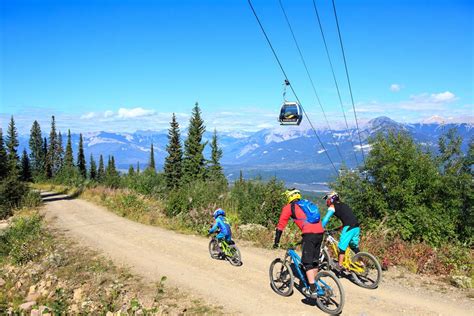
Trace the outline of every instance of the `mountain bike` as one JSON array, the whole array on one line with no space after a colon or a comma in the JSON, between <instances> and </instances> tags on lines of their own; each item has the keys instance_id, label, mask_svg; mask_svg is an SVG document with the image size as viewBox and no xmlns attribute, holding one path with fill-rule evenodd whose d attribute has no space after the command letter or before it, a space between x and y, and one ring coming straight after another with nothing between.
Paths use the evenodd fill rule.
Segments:
<instances>
[{"instance_id":1,"label":"mountain bike","mask_svg":"<svg viewBox=\"0 0 474 316\"><path fill-rule=\"evenodd\" d=\"M377 259L371 254L367 252L360 252L356 254L348 247L345 252L343 267L346 271L350 273L355 283L363 288L372 289L377 288L381 281L382 277L382 271L381 266ZM334 230L325 230L325 238L323 242L323 248L320 257L321 267L330 270L337 271L339 249L338 251L338 242L334 236L338 229Z\"/></svg>"},{"instance_id":2,"label":"mountain bike","mask_svg":"<svg viewBox=\"0 0 474 316\"><path fill-rule=\"evenodd\" d=\"M300 257L296 252L294 248L302 242L288 246L284 258L278 258L272 261L269 271L270 280L270 284L273 290L278 294L284 296L290 296L293 292L294 284L295 280L293 270L295 270L299 280L299 287L309 289L309 284L306 277L305 269L301 261ZM315 283L317 290L316 304L323 311L330 314L338 314L342 312L345 300L344 290L338 278L330 271L320 270L315 277Z\"/></svg>"},{"instance_id":3,"label":"mountain bike","mask_svg":"<svg viewBox=\"0 0 474 316\"><path fill-rule=\"evenodd\" d=\"M229 261L231 265L238 266L242 265L241 256L240 250L237 247L233 241L228 242L224 239L220 241L221 252L219 252L219 242L215 234L213 235L209 243L209 251L211 258L216 259L221 259Z\"/></svg>"}]
</instances>

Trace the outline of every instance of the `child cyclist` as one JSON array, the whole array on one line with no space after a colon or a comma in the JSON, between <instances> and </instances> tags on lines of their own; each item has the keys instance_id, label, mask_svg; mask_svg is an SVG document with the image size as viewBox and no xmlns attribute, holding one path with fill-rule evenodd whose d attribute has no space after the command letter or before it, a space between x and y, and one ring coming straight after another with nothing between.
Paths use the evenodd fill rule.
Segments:
<instances>
[{"instance_id":1,"label":"child cyclist","mask_svg":"<svg viewBox=\"0 0 474 316\"><path fill-rule=\"evenodd\" d=\"M215 222L211 229L207 233L211 234L219 230L219 232L216 237L218 241L218 249L220 258L223 254L221 248L221 241L224 240L230 244L232 244L232 234L230 224L225 216L225 212L223 209L219 208L215 210L213 215Z\"/></svg>"},{"instance_id":2,"label":"child cyclist","mask_svg":"<svg viewBox=\"0 0 474 316\"><path fill-rule=\"evenodd\" d=\"M340 201L338 193L334 191L332 191L325 196L324 198L328 207L328 210L322 222L324 228L334 214L342 223L342 227L343 227L338 245L339 251L337 270L342 271L345 253L348 246L357 254L359 251L359 238L360 232L359 223L351 208L346 204Z\"/></svg>"}]
</instances>

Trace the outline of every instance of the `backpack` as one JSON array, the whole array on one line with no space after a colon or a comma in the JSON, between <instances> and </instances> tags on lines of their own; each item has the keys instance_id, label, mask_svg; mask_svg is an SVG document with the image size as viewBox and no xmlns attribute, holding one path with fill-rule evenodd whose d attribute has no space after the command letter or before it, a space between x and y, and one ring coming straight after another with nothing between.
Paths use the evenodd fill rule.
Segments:
<instances>
[{"instance_id":1,"label":"backpack","mask_svg":"<svg viewBox=\"0 0 474 316\"><path fill-rule=\"evenodd\" d=\"M306 216L306 222L313 224L317 223L320 221L320 217L319 208L309 200L304 199L299 201L291 204L292 218L296 220L301 220L303 219L298 219L296 218L295 207L294 208L295 203L303 210Z\"/></svg>"}]
</instances>

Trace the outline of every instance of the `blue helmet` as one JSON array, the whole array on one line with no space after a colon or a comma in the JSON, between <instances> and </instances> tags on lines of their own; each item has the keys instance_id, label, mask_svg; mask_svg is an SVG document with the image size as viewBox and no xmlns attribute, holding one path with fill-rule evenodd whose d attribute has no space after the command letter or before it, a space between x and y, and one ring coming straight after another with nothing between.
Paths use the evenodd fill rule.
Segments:
<instances>
[{"instance_id":1,"label":"blue helmet","mask_svg":"<svg viewBox=\"0 0 474 316\"><path fill-rule=\"evenodd\" d=\"M225 211L223 209L219 208L217 209L216 209L213 215L213 216L216 220L219 216L225 216Z\"/></svg>"}]
</instances>

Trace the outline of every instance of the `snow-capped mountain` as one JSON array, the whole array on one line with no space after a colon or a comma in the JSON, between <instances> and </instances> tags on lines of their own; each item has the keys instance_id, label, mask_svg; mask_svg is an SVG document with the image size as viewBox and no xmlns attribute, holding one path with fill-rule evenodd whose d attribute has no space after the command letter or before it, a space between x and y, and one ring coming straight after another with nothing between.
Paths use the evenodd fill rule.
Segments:
<instances>
[{"instance_id":1,"label":"snow-capped mountain","mask_svg":"<svg viewBox=\"0 0 474 316\"><path fill-rule=\"evenodd\" d=\"M306 183L327 181L334 173L329 158L337 167L343 163L351 167L362 161L358 132L354 129L346 130L317 130L317 137L312 129L304 126L281 126L271 129L264 129L254 133L242 132L226 132L218 133L219 143L224 152L222 163L230 178L237 177L241 169L247 177L259 174L263 176L275 176L291 182ZM166 147L168 140L167 131L138 131L134 133L121 133L101 132L84 134L84 147L87 161L91 153L97 161L101 153L106 161L108 155L114 155L117 166L125 171L130 164L136 165L138 161L143 168L149 160L151 143L154 143L155 160L158 166L162 165L167 154ZM464 140L463 147L466 151L468 142L473 136L473 124L458 123L441 124L435 120L413 124L401 124L387 117L377 117L361 127L362 147L365 153L369 151L368 139L380 132L385 133L390 130L403 131L412 135L416 140L429 148L435 149L440 135L451 128L455 128ZM72 134L74 155L76 155L79 141L79 134ZM28 144L28 136L20 137L20 150ZM213 132L205 132L204 141L210 141ZM209 146L206 146L205 155L209 157ZM63 146L66 146L66 135L63 135ZM182 131L182 135L186 136L186 131ZM323 146L318 141L318 137Z\"/></svg>"}]
</instances>

